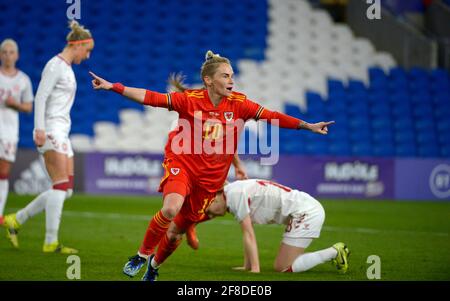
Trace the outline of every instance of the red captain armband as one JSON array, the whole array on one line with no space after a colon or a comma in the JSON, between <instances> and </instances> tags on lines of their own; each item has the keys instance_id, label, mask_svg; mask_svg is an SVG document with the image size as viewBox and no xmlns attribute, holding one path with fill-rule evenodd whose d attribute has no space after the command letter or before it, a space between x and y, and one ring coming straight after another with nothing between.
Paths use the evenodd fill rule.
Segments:
<instances>
[{"instance_id":1,"label":"red captain armband","mask_svg":"<svg viewBox=\"0 0 450 301\"><path fill-rule=\"evenodd\" d=\"M114 83L112 86L111 90L121 95L124 93L124 89L125 89L124 85L120 83Z\"/></svg>"}]
</instances>

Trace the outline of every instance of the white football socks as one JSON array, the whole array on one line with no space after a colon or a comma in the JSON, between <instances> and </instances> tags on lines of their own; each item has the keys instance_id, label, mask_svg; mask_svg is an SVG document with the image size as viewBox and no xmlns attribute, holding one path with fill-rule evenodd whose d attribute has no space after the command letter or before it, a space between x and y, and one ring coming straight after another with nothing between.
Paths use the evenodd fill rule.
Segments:
<instances>
[{"instance_id":1,"label":"white football socks","mask_svg":"<svg viewBox=\"0 0 450 301\"><path fill-rule=\"evenodd\" d=\"M301 272L306 271L318 265L326 262L333 259L337 256L337 250L332 247L314 252L302 254L295 259L291 267L292 272Z\"/></svg>"},{"instance_id":2,"label":"white football socks","mask_svg":"<svg viewBox=\"0 0 450 301\"><path fill-rule=\"evenodd\" d=\"M147 261L149 257L149 255L143 254L138 251L137 254L141 257L146 259Z\"/></svg>"},{"instance_id":3,"label":"white football socks","mask_svg":"<svg viewBox=\"0 0 450 301\"><path fill-rule=\"evenodd\" d=\"M18 211L16 215L16 218L18 222L22 225L24 223L30 218L43 211L44 210L47 199L51 196L53 190L51 189L40 194L24 208Z\"/></svg>"},{"instance_id":4,"label":"white football socks","mask_svg":"<svg viewBox=\"0 0 450 301\"><path fill-rule=\"evenodd\" d=\"M0 180L0 216L3 216L4 210L6 204L8 193L9 185L9 181L6 179L2 179L4 180Z\"/></svg>"},{"instance_id":5,"label":"white football socks","mask_svg":"<svg viewBox=\"0 0 450 301\"><path fill-rule=\"evenodd\" d=\"M63 190L52 189L50 194L45 205L46 215L46 228L45 243L48 244L52 243L58 240L58 234L61 218L64 201L66 197L67 192Z\"/></svg>"}]
</instances>

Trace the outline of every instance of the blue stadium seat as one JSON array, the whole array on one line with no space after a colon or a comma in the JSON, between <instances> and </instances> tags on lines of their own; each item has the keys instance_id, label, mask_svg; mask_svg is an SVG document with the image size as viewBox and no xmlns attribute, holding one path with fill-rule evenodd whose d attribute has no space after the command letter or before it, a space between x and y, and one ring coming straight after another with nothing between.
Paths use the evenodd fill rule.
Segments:
<instances>
[{"instance_id":1,"label":"blue stadium seat","mask_svg":"<svg viewBox=\"0 0 450 301\"><path fill-rule=\"evenodd\" d=\"M409 103L410 101L410 96L408 92L402 91L404 92L395 93L391 94L389 99L392 105L396 105L400 103Z\"/></svg>"},{"instance_id":2,"label":"blue stadium seat","mask_svg":"<svg viewBox=\"0 0 450 301\"><path fill-rule=\"evenodd\" d=\"M298 118L302 118L302 113L299 106L297 105L289 104L285 104L285 108L284 109L286 113L287 114L294 117Z\"/></svg>"},{"instance_id":3,"label":"blue stadium seat","mask_svg":"<svg viewBox=\"0 0 450 301\"><path fill-rule=\"evenodd\" d=\"M373 149L372 145L368 142L367 143L361 142L357 142L352 145L352 155L357 156L369 156L373 155Z\"/></svg>"},{"instance_id":4,"label":"blue stadium seat","mask_svg":"<svg viewBox=\"0 0 450 301\"><path fill-rule=\"evenodd\" d=\"M349 127L350 125L351 130L356 130L362 128L370 128L370 119L365 116L355 116L348 121Z\"/></svg>"},{"instance_id":5,"label":"blue stadium seat","mask_svg":"<svg viewBox=\"0 0 450 301\"><path fill-rule=\"evenodd\" d=\"M424 146L419 146L418 150L418 154L422 157L439 157L441 156L440 151L438 146L434 145L428 145Z\"/></svg>"},{"instance_id":6,"label":"blue stadium seat","mask_svg":"<svg viewBox=\"0 0 450 301\"><path fill-rule=\"evenodd\" d=\"M378 131L392 131L392 122L390 117L388 116L383 115L376 118L372 118L372 126L373 132Z\"/></svg>"},{"instance_id":7,"label":"blue stadium seat","mask_svg":"<svg viewBox=\"0 0 450 301\"><path fill-rule=\"evenodd\" d=\"M336 80L328 79L327 82L329 94L336 94L334 93L341 94L345 94L346 92L346 90L342 82L338 80Z\"/></svg>"},{"instance_id":8,"label":"blue stadium seat","mask_svg":"<svg viewBox=\"0 0 450 301\"><path fill-rule=\"evenodd\" d=\"M440 148L440 152L441 156L446 158L450 158L450 146L444 146Z\"/></svg>"},{"instance_id":9,"label":"blue stadium seat","mask_svg":"<svg viewBox=\"0 0 450 301\"><path fill-rule=\"evenodd\" d=\"M417 104L414 108L414 117L421 119L432 119L434 114L434 110L432 104L433 103L420 103L422 104Z\"/></svg>"},{"instance_id":10,"label":"blue stadium seat","mask_svg":"<svg viewBox=\"0 0 450 301\"><path fill-rule=\"evenodd\" d=\"M347 110L347 107L345 102L334 101L330 101L325 108L326 108L327 113L332 114L337 114L341 115L346 114Z\"/></svg>"},{"instance_id":11,"label":"blue stadium seat","mask_svg":"<svg viewBox=\"0 0 450 301\"><path fill-rule=\"evenodd\" d=\"M412 95L411 100L412 102L417 104L422 103L431 103L432 99L430 94L424 91L420 91L422 92Z\"/></svg>"},{"instance_id":12,"label":"blue stadium seat","mask_svg":"<svg viewBox=\"0 0 450 301\"><path fill-rule=\"evenodd\" d=\"M430 74L431 79L434 81L444 80L444 81L449 79L449 76L448 71L442 68L435 68L437 69L433 69Z\"/></svg>"},{"instance_id":13,"label":"blue stadium seat","mask_svg":"<svg viewBox=\"0 0 450 301\"><path fill-rule=\"evenodd\" d=\"M400 67L394 67L390 69L389 74L389 78L392 79L397 79L406 80L407 78L407 74L404 68Z\"/></svg>"},{"instance_id":14,"label":"blue stadium seat","mask_svg":"<svg viewBox=\"0 0 450 301\"><path fill-rule=\"evenodd\" d=\"M372 116L373 114L374 119L377 119L383 117L390 116L390 111L391 111L389 103L385 102L380 102L378 103L373 103L370 109Z\"/></svg>"},{"instance_id":15,"label":"blue stadium seat","mask_svg":"<svg viewBox=\"0 0 450 301\"><path fill-rule=\"evenodd\" d=\"M448 132L450 132L450 120L448 119L446 120L442 120L437 123L437 127L438 131L443 133Z\"/></svg>"},{"instance_id":16,"label":"blue stadium seat","mask_svg":"<svg viewBox=\"0 0 450 301\"><path fill-rule=\"evenodd\" d=\"M305 93L305 97L307 101L308 105L311 102L323 102L323 100L320 94L318 93L308 91L308 92Z\"/></svg>"},{"instance_id":17,"label":"blue stadium seat","mask_svg":"<svg viewBox=\"0 0 450 301\"><path fill-rule=\"evenodd\" d=\"M437 146L438 140L437 136L434 131L429 131L425 130L425 131L418 132L416 135L416 140L419 146L420 145L425 145L436 144Z\"/></svg>"},{"instance_id":18,"label":"blue stadium seat","mask_svg":"<svg viewBox=\"0 0 450 301\"><path fill-rule=\"evenodd\" d=\"M436 105L450 105L450 93L446 93L442 91L441 91L438 93L434 94L433 99L433 103Z\"/></svg>"},{"instance_id":19,"label":"blue stadium seat","mask_svg":"<svg viewBox=\"0 0 450 301\"><path fill-rule=\"evenodd\" d=\"M356 130L353 130L350 134L350 138L353 143L359 143L357 142L366 143L370 143L372 135L371 131L367 129L360 129Z\"/></svg>"},{"instance_id":20,"label":"blue stadium seat","mask_svg":"<svg viewBox=\"0 0 450 301\"><path fill-rule=\"evenodd\" d=\"M444 146L449 145L450 147L450 131L446 131L444 132L438 133L438 138L440 145Z\"/></svg>"},{"instance_id":21,"label":"blue stadium seat","mask_svg":"<svg viewBox=\"0 0 450 301\"><path fill-rule=\"evenodd\" d=\"M389 95L387 92L381 91L375 91L370 93L368 98L369 104L373 104L386 102L387 103L390 99Z\"/></svg>"},{"instance_id":22,"label":"blue stadium seat","mask_svg":"<svg viewBox=\"0 0 450 301\"><path fill-rule=\"evenodd\" d=\"M412 67L408 72L408 77L413 80L427 80L429 75L427 70L423 68L419 67Z\"/></svg>"},{"instance_id":23,"label":"blue stadium seat","mask_svg":"<svg viewBox=\"0 0 450 301\"><path fill-rule=\"evenodd\" d=\"M356 102L348 106L348 113L351 115L356 116L360 115L365 116L369 115L369 107L367 102L363 101L359 102Z\"/></svg>"},{"instance_id":24,"label":"blue stadium seat","mask_svg":"<svg viewBox=\"0 0 450 301\"><path fill-rule=\"evenodd\" d=\"M319 140L315 141L309 141L305 146L305 154L312 155L324 155L328 154L328 145L326 141L322 141Z\"/></svg>"},{"instance_id":25,"label":"blue stadium seat","mask_svg":"<svg viewBox=\"0 0 450 301\"><path fill-rule=\"evenodd\" d=\"M307 104L307 109L308 113L314 114L321 113L325 113L325 102L320 100L321 101L308 101Z\"/></svg>"},{"instance_id":26,"label":"blue stadium seat","mask_svg":"<svg viewBox=\"0 0 450 301\"><path fill-rule=\"evenodd\" d=\"M442 104L443 105L439 105L435 106L434 113L434 115L438 121L443 120L447 120L450 115L450 105Z\"/></svg>"},{"instance_id":27,"label":"blue stadium seat","mask_svg":"<svg viewBox=\"0 0 450 301\"><path fill-rule=\"evenodd\" d=\"M415 143L416 138L415 137L415 133L413 129L407 129L405 130L396 132L394 136L395 141L397 145L402 144L406 144L411 143L409 144Z\"/></svg>"},{"instance_id":28,"label":"blue stadium seat","mask_svg":"<svg viewBox=\"0 0 450 301\"><path fill-rule=\"evenodd\" d=\"M368 71L369 72L369 76L370 82L374 81L375 80L386 80L387 78L387 76L382 68L378 67L370 67Z\"/></svg>"},{"instance_id":29,"label":"blue stadium seat","mask_svg":"<svg viewBox=\"0 0 450 301\"><path fill-rule=\"evenodd\" d=\"M389 91L390 89L391 93L395 93L407 91L409 88L409 83L407 79L403 79L401 78L395 79L396 78L389 80Z\"/></svg>"},{"instance_id":30,"label":"blue stadium seat","mask_svg":"<svg viewBox=\"0 0 450 301\"><path fill-rule=\"evenodd\" d=\"M416 130L420 131L421 130L434 130L434 123L433 119L416 119L415 122L415 126Z\"/></svg>"},{"instance_id":31,"label":"blue stadium seat","mask_svg":"<svg viewBox=\"0 0 450 301\"><path fill-rule=\"evenodd\" d=\"M385 143L381 143L383 144L374 144L373 149L373 154L374 156L387 157L395 155L395 147L391 144Z\"/></svg>"},{"instance_id":32,"label":"blue stadium seat","mask_svg":"<svg viewBox=\"0 0 450 301\"><path fill-rule=\"evenodd\" d=\"M337 142L335 143L330 143L328 146L328 152L330 155L341 156L347 156L351 155L351 148L349 143L345 142Z\"/></svg>"},{"instance_id":33,"label":"blue stadium seat","mask_svg":"<svg viewBox=\"0 0 450 301\"><path fill-rule=\"evenodd\" d=\"M385 144L392 143L394 140L394 135L393 131L389 130L380 130L376 131L373 131L372 134L372 138L374 143L381 144Z\"/></svg>"},{"instance_id":34,"label":"blue stadium seat","mask_svg":"<svg viewBox=\"0 0 450 301\"><path fill-rule=\"evenodd\" d=\"M409 88L412 93L424 92L428 92L432 89L431 84L428 79L425 79L421 80L414 80L410 81Z\"/></svg>"},{"instance_id":35,"label":"blue stadium seat","mask_svg":"<svg viewBox=\"0 0 450 301\"><path fill-rule=\"evenodd\" d=\"M348 92L346 96L347 96L346 99L348 105L352 105L358 103L368 103L369 92L367 91L358 91L356 92Z\"/></svg>"},{"instance_id":36,"label":"blue stadium seat","mask_svg":"<svg viewBox=\"0 0 450 301\"><path fill-rule=\"evenodd\" d=\"M409 102L401 102L392 106L392 114L394 119L405 117L410 117L413 115L413 111Z\"/></svg>"},{"instance_id":37,"label":"blue stadium seat","mask_svg":"<svg viewBox=\"0 0 450 301\"><path fill-rule=\"evenodd\" d=\"M417 152L415 144L411 143L407 143L403 144L397 144L396 147L395 151L397 156L402 157L415 157Z\"/></svg>"},{"instance_id":38,"label":"blue stadium seat","mask_svg":"<svg viewBox=\"0 0 450 301\"><path fill-rule=\"evenodd\" d=\"M285 154L301 154L305 153L306 144L303 142L298 140L294 140L290 139L292 140L285 141L282 143L280 143L280 153Z\"/></svg>"},{"instance_id":39,"label":"blue stadium seat","mask_svg":"<svg viewBox=\"0 0 450 301\"><path fill-rule=\"evenodd\" d=\"M364 93L366 90L365 84L362 81L358 80L352 80L352 79L348 81L347 92L356 93L361 92L359 93Z\"/></svg>"}]
</instances>

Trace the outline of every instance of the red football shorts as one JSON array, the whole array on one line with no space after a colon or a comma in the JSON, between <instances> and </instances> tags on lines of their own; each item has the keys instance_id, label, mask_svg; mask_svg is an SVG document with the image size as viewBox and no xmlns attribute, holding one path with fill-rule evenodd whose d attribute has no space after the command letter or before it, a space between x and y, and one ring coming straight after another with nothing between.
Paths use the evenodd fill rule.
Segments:
<instances>
[{"instance_id":1,"label":"red football shorts","mask_svg":"<svg viewBox=\"0 0 450 301\"><path fill-rule=\"evenodd\" d=\"M198 223L210 219L204 212L215 198L216 193L212 193L192 183L189 174L180 163L173 159L165 159L163 165L165 172L160 184L159 191L163 193L163 197L170 193L177 193L185 197L182 207L179 212L173 220L179 229L187 229L188 226L194 223Z\"/></svg>"},{"instance_id":2,"label":"red football shorts","mask_svg":"<svg viewBox=\"0 0 450 301\"><path fill-rule=\"evenodd\" d=\"M161 180L160 185L158 191L163 193L163 198L170 193L177 193L185 197L190 194L191 189L192 185L189 175L187 171L180 163L173 159L165 159L162 164L164 168L165 172Z\"/></svg>"}]
</instances>

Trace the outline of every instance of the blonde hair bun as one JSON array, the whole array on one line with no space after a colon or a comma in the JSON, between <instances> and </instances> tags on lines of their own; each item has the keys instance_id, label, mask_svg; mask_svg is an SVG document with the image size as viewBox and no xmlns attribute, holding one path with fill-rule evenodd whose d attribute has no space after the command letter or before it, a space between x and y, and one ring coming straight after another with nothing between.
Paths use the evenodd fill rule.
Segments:
<instances>
[{"instance_id":1,"label":"blonde hair bun","mask_svg":"<svg viewBox=\"0 0 450 301\"><path fill-rule=\"evenodd\" d=\"M220 57L220 55L219 54L215 54L210 50L209 49L206 53L205 58L206 61L208 61L214 58L215 57Z\"/></svg>"},{"instance_id":2,"label":"blonde hair bun","mask_svg":"<svg viewBox=\"0 0 450 301\"><path fill-rule=\"evenodd\" d=\"M82 40L90 38L92 38L90 31L83 26L79 24L76 20L72 20L70 21L69 22L69 27L71 30L67 36L66 39L68 42L73 41Z\"/></svg>"}]
</instances>

